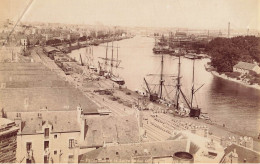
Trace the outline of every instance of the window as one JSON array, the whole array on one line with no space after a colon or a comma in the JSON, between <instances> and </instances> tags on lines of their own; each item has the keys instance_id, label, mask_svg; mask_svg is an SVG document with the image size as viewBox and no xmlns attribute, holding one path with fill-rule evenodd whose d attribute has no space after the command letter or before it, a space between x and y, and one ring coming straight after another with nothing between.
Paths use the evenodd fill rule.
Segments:
<instances>
[{"instance_id":1,"label":"window","mask_svg":"<svg viewBox=\"0 0 260 164\"><path fill-rule=\"evenodd\" d=\"M54 135L54 139L58 138L57 137L57 135Z\"/></svg>"},{"instance_id":2,"label":"window","mask_svg":"<svg viewBox=\"0 0 260 164\"><path fill-rule=\"evenodd\" d=\"M29 151L30 151L32 147L32 143L31 142L27 142L26 145L26 150Z\"/></svg>"},{"instance_id":3,"label":"window","mask_svg":"<svg viewBox=\"0 0 260 164\"><path fill-rule=\"evenodd\" d=\"M73 148L74 146L74 139L69 139L69 148Z\"/></svg>"},{"instance_id":4,"label":"window","mask_svg":"<svg viewBox=\"0 0 260 164\"><path fill-rule=\"evenodd\" d=\"M44 141L44 150L48 148L49 148L49 141Z\"/></svg>"},{"instance_id":5,"label":"window","mask_svg":"<svg viewBox=\"0 0 260 164\"><path fill-rule=\"evenodd\" d=\"M118 151L117 153L116 151L116 155L119 155Z\"/></svg>"},{"instance_id":6,"label":"window","mask_svg":"<svg viewBox=\"0 0 260 164\"><path fill-rule=\"evenodd\" d=\"M47 138L49 137L49 128L45 128L44 133L44 137Z\"/></svg>"},{"instance_id":7,"label":"window","mask_svg":"<svg viewBox=\"0 0 260 164\"><path fill-rule=\"evenodd\" d=\"M74 156L73 155L69 155L68 158L68 163L74 163Z\"/></svg>"},{"instance_id":8,"label":"window","mask_svg":"<svg viewBox=\"0 0 260 164\"><path fill-rule=\"evenodd\" d=\"M32 163L32 160L28 159L26 159L26 162L27 164Z\"/></svg>"},{"instance_id":9,"label":"window","mask_svg":"<svg viewBox=\"0 0 260 164\"><path fill-rule=\"evenodd\" d=\"M44 162L45 164L49 163L49 160L47 155L45 155L44 158Z\"/></svg>"},{"instance_id":10,"label":"window","mask_svg":"<svg viewBox=\"0 0 260 164\"><path fill-rule=\"evenodd\" d=\"M55 149L54 154L55 155L57 155L57 151Z\"/></svg>"}]
</instances>

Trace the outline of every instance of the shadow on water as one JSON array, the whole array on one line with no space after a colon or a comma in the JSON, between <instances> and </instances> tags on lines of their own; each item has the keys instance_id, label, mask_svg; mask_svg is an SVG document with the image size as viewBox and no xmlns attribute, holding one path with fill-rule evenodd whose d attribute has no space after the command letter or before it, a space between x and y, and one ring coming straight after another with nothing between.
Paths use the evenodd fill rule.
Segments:
<instances>
[{"instance_id":1,"label":"shadow on water","mask_svg":"<svg viewBox=\"0 0 260 164\"><path fill-rule=\"evenodd\" d=\"M208 100L209 100L209 109L208 111L213 120L220 124L220 125L225 124L228 128L238 132L243 132L249 134L247 135L255 136L259 134L260 130L259 126L260 122L260 94L259 90L241 85L241 84L223 79L218 77L214 77L210 86L209 92L210 92Z\"/></svg>"}]
</instances>

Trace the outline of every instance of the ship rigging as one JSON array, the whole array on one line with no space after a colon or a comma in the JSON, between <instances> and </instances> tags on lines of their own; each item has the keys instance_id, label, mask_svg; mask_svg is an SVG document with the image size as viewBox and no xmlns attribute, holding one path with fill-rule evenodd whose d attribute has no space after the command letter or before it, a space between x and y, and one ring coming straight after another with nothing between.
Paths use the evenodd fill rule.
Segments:
<instances>
[{"instance_id":1,"label":"ship rigging","mask_svg":"<svg viewBox=\"0 0 260 164\"><path fill-rule=\"evenodd\" d=\"M114 46L112 41L111 51L112 49L111 58L108 58L108 44L107 42L106 50L106 54L105 58L101 57L98 57L103 60L104 60L103 66L104 64L104 69L101 67L101 63L99 63L100 71L100 75L102 75L108 78L109 78L116 83L120 85L124 85L125 83L124 79L123 79L118 75L116 76L113 69L114 69L114 66L117 69L123 67L119 67L121 60L119 60L118 55L118 44L115 48L117 49L116 58L115 60L114 57ZM108 67L110 64L110 68Z\"/></svg>"}]
</instances>

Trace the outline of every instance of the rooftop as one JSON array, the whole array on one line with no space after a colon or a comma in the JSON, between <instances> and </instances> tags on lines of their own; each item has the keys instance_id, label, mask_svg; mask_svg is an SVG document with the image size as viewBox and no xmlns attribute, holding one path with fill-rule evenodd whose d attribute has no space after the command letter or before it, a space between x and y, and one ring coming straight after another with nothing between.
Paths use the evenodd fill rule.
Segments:
<instances>
[{"instance_id":1,"label":"rooftop","mask_svg":"<svg viewBox=\"0 0 260 164\"><path fill-rule=\"evenodd\" d=\"M225 149L225 155L229 154L229 153L234 151L235 148L237 155L238 153L238 163L244 163L244 161L245 159L247 163L260 163L260 153L255 151L242 146L235 144L233 144L229 146Z\"/></svg>"},{"instance_id":2,"label":"rooftop","mask_svg":"<svg viewBox=\"0 0 260 164\"><path fill-rule=\"evenodd\" d=\"M8 124L12 123L14 121L8 120L10 119L2 118L0 116L0 127L3 127L7 125Z\"/></svg>"},{"instance_id":3,"label":"rooftop","mask_svg":"<svg viewBox=\"0 0 260 164\"><path fill-rule=\"evenodd\" d=\"M80 132L80 125L77 120L77 111L41 111L41 112L25 112L21 113L21 117L20 118L22 122L21 134L35 134L42 130L42 126L48 121L48 123L52 125L52 129L51 132ZM13 120L18 119L16 115L18 113L14 112L8 112L7 115L8 118ZM39 117L39 113L42 115Z\"/></svg>"},{"instance_id":4,"label":"rooftop","mask_svg":"<svg viewBox=\"0 0 260 164\"><path fill-rule=\"evenodd\" d=\"M176 31L175 36L186 36L188 35L184 32L177 32Z\"/></svg>"},{"instance_id":5,"label":"rooftop","mask_svg":"<svg viewBox=\"0 0 260 164\"><path fill-rule=\"evenodd\" d=\"M82 155L79 157L80 163L84 163L89 161L93 161L105 159L109 158L109 161L124 160L131 160L132 158L139 157L146 158L165 156L172 156L175 152L182 151L186 151L187 144L187 140L180 140L176 141L170 140L165 141L149 142L142 143L128 144L124 144L112 146L103 147L86 153Z\"/></svg>"},{"instance_id":6,"label":"rooftop","mask_svg":"<svg viewBox=\"0 0 260 164\"><path fill-rule=\"evenodd\" d=\"M134 143L139 142L139 129L137 121L137 117L136 119L135 116L129 115L131 116L104 116L96 118L88 118L86 121L88 128L87 134L86 134L84 143L80 144L82 148L87 147L92 147L103 146L104 143L117 143L121 144L130 143Z\"/></svg>"},{"instance_id":7,"label":"rooftop","mask_svg":"<svg viewBox=\"0 0 260 164\"><path fill-rule=\"evenodd\" d=\"M2 118L0 116L0 136L3 135L5 135L13 132L17 132L18 130L18 129L15 125L14 121L8 120L10 119Z\"/></svg>"},{"instance_id":8,"label":"rooftop","mask_svg":"<svg viewBox=\"0 0 260 164\"><path fill-rule=\"evenodd\" d=\"M48 108L48 110L76 110L76 107L80 104L85 114L89 113L93 114L99 112L97 110L98 106L77 89L76 89L67 82L59 77L41 63L0 63L0 83L5 83L5 88L0 89L0 107L5 109L5 111L15 111L19 112L26 111L37 111L43 108Z\"/></svg>"},{"instance_id":9,"label":"rooftop","mask_svg":"<svg viewBox=\"0 0 260 164\"><path fill-rule=\"evenodd\" d=\"M244 62L240 62L234 66L234 68L238 68L248 70L253 70L254 67L258 65L256 64L255 64Z\"/></svg>"},{"instance_id":10,"label":"rooftop","mask_svg":"<svg viewBox=\"0 0 260 164\"><path fill-rule=\"evenodd\" d=\"M48 53L54 52L58 52L61 51L57 49L57 48L49 46L45 46L47 47L44 47L44 51Z\"/></svg>"}]
</instances>

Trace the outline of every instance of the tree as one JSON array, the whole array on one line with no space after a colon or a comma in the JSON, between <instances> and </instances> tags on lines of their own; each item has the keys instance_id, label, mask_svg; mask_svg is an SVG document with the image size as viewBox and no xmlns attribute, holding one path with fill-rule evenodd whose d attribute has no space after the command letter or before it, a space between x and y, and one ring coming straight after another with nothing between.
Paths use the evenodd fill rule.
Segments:
<instances>
[{"instance_id":1,"label":"tree","mask_svg":"<svg viewBox=\"0 0 260 164\"><path fill-rule=\"evenodd\" d=\"M254 36L237 36L239 37L229 38L216 38L207 44L206 49L206 50L210 56L211 54L212 60L212 66L216 68L218 72L232 72L233 70L233 66L236 64L240 61L248 62L252 63L254 61L260 62L260 54L259 47L260 39Z\"/></svg>"}]
</instances>

